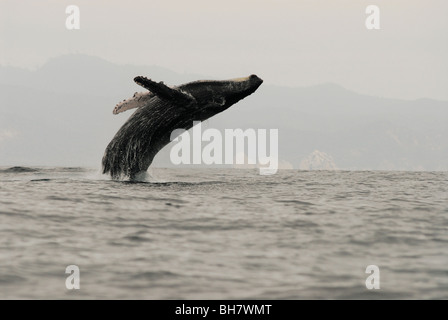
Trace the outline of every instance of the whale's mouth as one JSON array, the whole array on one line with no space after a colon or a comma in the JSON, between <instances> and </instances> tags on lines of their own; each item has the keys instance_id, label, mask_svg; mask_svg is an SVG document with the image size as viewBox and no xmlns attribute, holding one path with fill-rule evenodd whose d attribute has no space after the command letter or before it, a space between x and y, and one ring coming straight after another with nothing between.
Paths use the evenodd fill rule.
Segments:
<instances>
[{"instance_id":1,"label":"whale's mouth","mask_svg":"<svg viewBox=\"0 0 448 320\"><path fill-rule=\"evenodd\" d=\"M257 89L263 82L263 80L257 76L256 75L252 75L250 76L249 77L249 81L254 84L254 87L255 85Z\"/></svg>"},{"instance_id":2,"label":"whale's mouth","mask_svg":"<svg viewBox=\"0 0 448 320\"><path fill-rule=\"evenodd\" d=\"M249 90L246 91L246 94L250 94L256 91L258 88L263 82L263 80L257 76L256 75L252 75L246 78L246 80L249 85Z\"/></svg>"}]
</instances>

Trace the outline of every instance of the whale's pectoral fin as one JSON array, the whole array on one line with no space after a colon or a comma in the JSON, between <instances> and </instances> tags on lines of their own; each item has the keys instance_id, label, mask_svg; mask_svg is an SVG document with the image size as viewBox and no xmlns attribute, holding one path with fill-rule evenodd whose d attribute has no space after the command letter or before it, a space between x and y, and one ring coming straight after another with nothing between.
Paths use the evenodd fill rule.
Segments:
<instances>
[{"instance_id":1,"label":"whale's pectoral fin","mask_svg":"<svg viewBox=\"0 0 448 320\"><path fill-rule=\"evenodd\" d=\"M162 99L171 100L182 103L189 103L194 102L195 99L190 95L182 92L179 90L169 87L162 82L156 82L152 80L142 76L138 76L133 79L137 84L151 91L155 95Z\"/></svg>"},{"instance_id":2,"label":"whale's pectoral fin","mask_svg":"<svg viewBox=\"0 0 448 320\"><path fill-rule=\"evenodd\" d=\"M134 97L124 100L116 105L113 111L113 114L118 114L127 110L140 107L145 106L148 101L153 97L154 97L154 94L150 92L139 92L141 93L136 92L133 96Z\"/></svg>"}]
</instances>

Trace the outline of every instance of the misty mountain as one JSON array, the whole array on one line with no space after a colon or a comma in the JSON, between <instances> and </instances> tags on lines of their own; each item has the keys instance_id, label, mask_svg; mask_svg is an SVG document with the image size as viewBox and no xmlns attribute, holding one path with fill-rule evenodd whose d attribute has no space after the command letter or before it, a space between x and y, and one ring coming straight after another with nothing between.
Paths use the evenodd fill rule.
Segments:
<instances>
[{"instance_id":1,"label":"misty mountain","mask_svg":"<svg viewBox=\"0 0 448 320\"><path fill-rule=\"evenodd\" d=\"M206 122L203 127L224 128L279 129L279 158L297 168L304 159L317 150L329 155L339 169L378 170L448 170L448 102L425 99L410 101L381 98L358 94L331 83L309 87L291 88L263 84L254 94ZM52 59L40 68L33 71L10 67L0 67L0 166L22 165L99 166L105 148L115 133L130 115L132 111L114 116L112 111L116 103L131 96L135 91L144 91L131 80L137 75L143 75L173 85L200 79L213 79L205 76L178 73L156 66L117 65L98 58L84 55L66 55ZM170 166L168 145L156 158L154 164L160 166Z\"/></svg>"}]
</instances>

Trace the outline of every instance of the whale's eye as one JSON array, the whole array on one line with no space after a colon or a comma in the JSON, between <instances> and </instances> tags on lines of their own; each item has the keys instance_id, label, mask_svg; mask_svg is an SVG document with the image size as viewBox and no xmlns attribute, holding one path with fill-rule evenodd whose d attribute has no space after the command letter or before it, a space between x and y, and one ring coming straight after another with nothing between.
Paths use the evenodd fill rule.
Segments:
<instances>
[{"instance_id":1,"label":"whale's eye","mask_svg":"<svg viewBox=\"0 0 448 320\"><path fill-rule=\"evenodd\" d=\"M223 106L225 105L226 101L224 97L215 97L214 99L213 97L212 103L216 105Z\"/></svg>"}]
</instances>

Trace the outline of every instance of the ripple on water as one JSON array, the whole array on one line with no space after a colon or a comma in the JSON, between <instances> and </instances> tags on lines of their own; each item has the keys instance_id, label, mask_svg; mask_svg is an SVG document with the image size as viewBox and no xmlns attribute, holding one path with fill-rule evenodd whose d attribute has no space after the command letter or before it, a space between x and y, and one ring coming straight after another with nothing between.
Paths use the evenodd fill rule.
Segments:
<instances>
[{"instance_id":1,"label":"ripple on water","mask_svg":"<svg viewBox=\"0 0 448 320\"><path fill-rule=\"evenodd\" d=\"M448 173L327 172L323 173L288 171L267 178L247 171L179 170L164 169L160 171L165 181L139 183L110 181L101 177L89 178L86 170L78 168L40 169L16 169L6 171L0 168L0 256L0 284L2 297L45 299L64 289L65 267L72 264L79 265L84 285L83 299L127 297L156 298L204 299L255 298L267 299L330 298L361 299L448 298L447 245L448 208L446 204L448 187ZM381 290L371 292L365 288L365 267L377 263L381 271Z\"/></svg>"}]
</instances>

